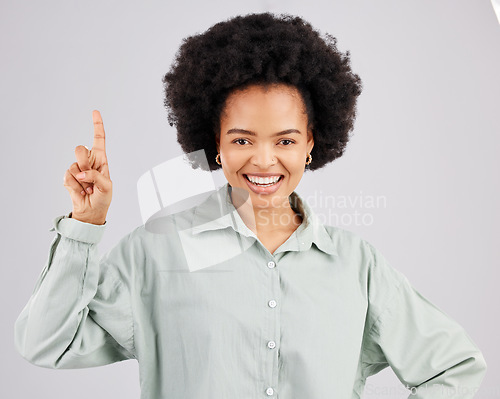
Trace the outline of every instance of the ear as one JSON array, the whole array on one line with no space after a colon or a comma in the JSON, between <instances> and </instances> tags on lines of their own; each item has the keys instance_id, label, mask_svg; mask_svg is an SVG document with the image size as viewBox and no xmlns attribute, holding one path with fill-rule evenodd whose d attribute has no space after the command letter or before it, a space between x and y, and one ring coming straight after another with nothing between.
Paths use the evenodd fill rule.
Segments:
<instances>
[{"instance_id":1,"label":"ear","mask_svg":"<svg viewBox=\"0 0 500 399\"><path fill-rule=\"evenodd\" d=\"M312 129L308 129L308 134L307 149L307 153L309 153L311 152L313 147L314 147L314 138L313 134Z\"/></svg>"},{"instance_id":2,"label":"ear","mask_svg":"<svg viewBox=\"0 0 500 399\"><path fill-rule=\"evenodd\" d=\"M220 141L220 136L216 134L215 137L215 142L217 153L221 152L218 150L220 150L220 146L219 139Z\"/></svg>"}]
</instances>

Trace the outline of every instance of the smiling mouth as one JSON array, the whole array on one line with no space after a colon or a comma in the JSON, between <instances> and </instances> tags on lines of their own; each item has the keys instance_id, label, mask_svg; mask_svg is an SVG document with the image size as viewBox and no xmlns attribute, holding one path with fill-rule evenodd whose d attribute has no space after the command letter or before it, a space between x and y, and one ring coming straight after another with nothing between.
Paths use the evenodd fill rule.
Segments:
<instances>
[{"instance_id":1,"label":"smiling mouth","mask_svg":"<svg viewBox=\"0 0 500 399\"><path fill-rule=\"evenodd\" d=\"M266 178L258 177L249 177L248 175L244 174L245 179L247 180L254 185L260 187L269 187L274 185L281 181L284 177L283 175L270 177L264 177Z\"/></svg>"}]
</instances>

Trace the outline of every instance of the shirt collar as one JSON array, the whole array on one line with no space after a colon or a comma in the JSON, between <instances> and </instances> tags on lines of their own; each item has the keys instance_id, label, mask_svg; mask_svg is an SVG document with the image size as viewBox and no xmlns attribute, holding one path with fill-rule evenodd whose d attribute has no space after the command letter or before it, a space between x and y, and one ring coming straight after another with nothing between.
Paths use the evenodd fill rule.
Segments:
<instances>
[{"instance_id":1,"label":"shirt collar","mask_svg":"<svg viewBox=\"0 0 500 399\"><path fill-rule=\"evenodd\" d=\"M240 234L257 239L256 235L246 226L231 200L231 186L227 183L211 194L204 202L195 207L192 228L192 234L196 235L207 231L224 229L230 227ZM294 191L289 198L291 208L303 216L303 222L283 245L275 251L275 254L286 251L305 251L309 249L313 243L322 251L331 255L337 255L337 252L332 241L332 238L319 219L306 202Z\"/></svg>"}]
</instances>

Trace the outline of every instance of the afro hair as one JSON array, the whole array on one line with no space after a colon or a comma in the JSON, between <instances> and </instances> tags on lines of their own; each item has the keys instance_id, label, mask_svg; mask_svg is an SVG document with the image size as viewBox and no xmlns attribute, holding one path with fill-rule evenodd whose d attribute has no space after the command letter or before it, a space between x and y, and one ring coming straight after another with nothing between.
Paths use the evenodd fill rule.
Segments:
<instances>
[{"instance_id":1,"label":"afro hair","mask_svg":"<svg viewBox=\"0 0 500 399\"><path fill-rule=\"evenodd\" d=\"M284 84L295 86L301 93L314 139L314 146L311 152L313 161L305 169L316 170L342 155L349 140L349 133L353 128L356 112L356 101L362 90L361 78L351 71L349 50L344 54L336 48L336 38L327 33L323 36L300 17L283 14L278 16L270 13L262 13L235 17L214 25L204 33L185 38L177 53L170 70L163 78L165 94L164 104L168 111L168 120L171 126L176 126L178 142L185 154L204 149L210 170L221 168L214 160L217 153L216 141L220 132L220 118L228 95L232 92L253 84L265 85ZM203 167L201 163L192 167Z\"/></svg>"}]
</instances>

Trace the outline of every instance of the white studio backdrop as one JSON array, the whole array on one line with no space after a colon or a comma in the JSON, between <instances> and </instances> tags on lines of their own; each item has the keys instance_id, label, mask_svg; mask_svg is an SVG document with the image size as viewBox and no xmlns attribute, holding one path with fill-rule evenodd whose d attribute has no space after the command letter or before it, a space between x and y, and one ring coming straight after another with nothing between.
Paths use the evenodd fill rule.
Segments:
<instances>
[{"instance_id":1,"label":"white studio backdrop","mask_svg":"<svg viewBox=\"0 0 500 399\"><path fill-rule=\"evenodd\" d=\"M120 238L142 223L136 183L147 171L182 154L163 105L162 75L167 71L183 38L205 30L215 23L238 14L267 11L300 15L321 31L337 37L340 50L350 50L353 70L362 78L364 89L358 104L358 116L351 141L344 156L319 171L306 174L297 190L326 222L356 232L379 248L395 268L403 272L420 292L460 323L483 351L489 368L477 399L500 398L500 386L495 378L500 372L496 314L500 298L495 285L499 278L499 220L500 122L497 115L500 102L500 25L493 9L498 0L342 1L264 1L238 2L226 0L181 2L155 1L0 1L1 107L2 241L3 275L1 281L2 321L1 332L2 353L0 396L4 398L76 399L92 397L133 399L140 397L138 365L134 360L92 369L54 371L35 367L23 360L14 349L14 322L26 302L45 263L54 232L49 232L54 217L71 212L71 202L63 183L64 172L74 161L74 147L92 144L92 109L100 109L107 135L107 150L114 197L108 216L108 227L99 248L101 254L112 248ZM389 368L366 381L365 398L406 398L408 394ZM220 172L213 177L217 185L226 181Z\"/></svg>"}]
</instances>

